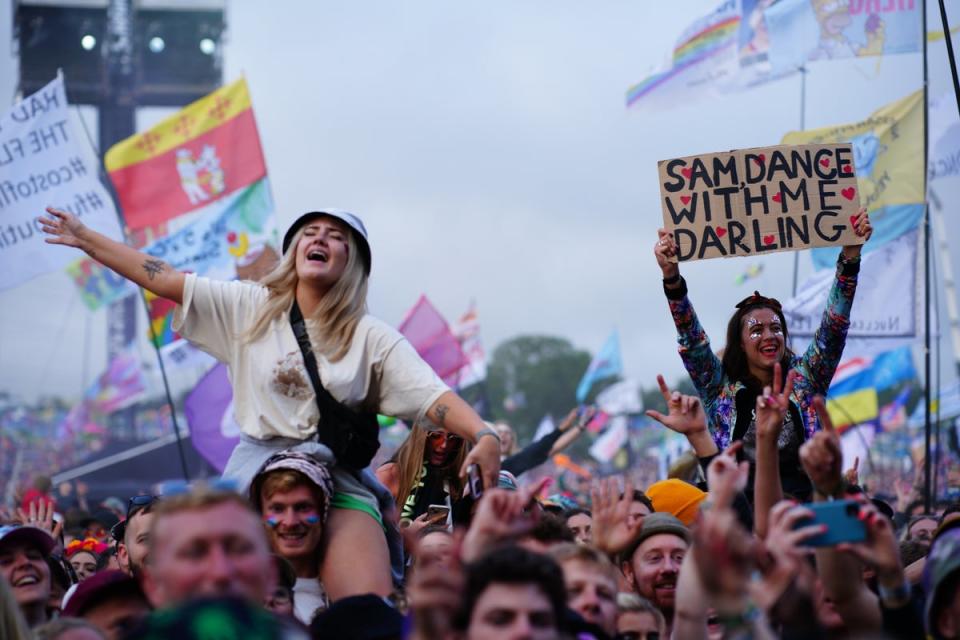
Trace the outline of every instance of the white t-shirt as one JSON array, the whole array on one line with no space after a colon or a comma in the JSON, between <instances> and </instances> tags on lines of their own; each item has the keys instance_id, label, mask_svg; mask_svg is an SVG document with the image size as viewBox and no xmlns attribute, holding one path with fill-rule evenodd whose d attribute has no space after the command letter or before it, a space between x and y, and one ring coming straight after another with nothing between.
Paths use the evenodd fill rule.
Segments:
<instances>
[{"instance_id":1,"label":"white t-shirt","mask_svg":"<svg viewBox=\"0 0 960 640\"><path fill-rule=\"evenodd\" d=\"M329 605L325 591L318 578L305 578L297 577L294 587L294 616L305 625L309 626L317 609L326 609Z\"/></svg>"},{"instance_id":2,"label":"white t-shirt","mask_svg":"<svg viewBox=\"0 0 960 640\"><path fill-rule=\"evenodd\" d=\"M227 364L234 393L234 416L243 433L260 440L276 436L305 440L315 435L319 415L313 390L298 344L285 314L274 320L263 335L250 344L243 339L268 295L266 288L256 283L236 281L220 281L188 274L184 285L183 304L175 310L173 328L194 345ZM320 380L326 389L338 401L356 410L374 411L410 422L418 421L448 388L400 333L385 323L366 314L359 322L349 349L341 360L332 362L315 350Z\"/></svg>"}]
</instances>

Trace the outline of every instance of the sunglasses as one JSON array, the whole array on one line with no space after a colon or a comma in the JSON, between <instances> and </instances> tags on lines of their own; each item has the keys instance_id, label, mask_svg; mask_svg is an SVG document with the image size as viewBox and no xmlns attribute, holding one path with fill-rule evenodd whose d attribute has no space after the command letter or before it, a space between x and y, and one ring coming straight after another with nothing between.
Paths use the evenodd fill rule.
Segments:
<instances>
[{"instance_id":1,"label":"sunglasses","mask_svg":"<svg viewBox=\"0 0 960 640\"><path fill-rule=\"evenodd\" d=\"M240 486L235 480L227 478L218 478L214 479L207 479L189 482L182 480L172 480L158 484L158 495L156 499L165 498L187 494L197 490L203 490L220 493L239 493Z\"/></svg>"},{"instance_id":2,"label":"sunglasses","mask_svg":"<svg viewBox=\"0 0 960 640\"><path fill-rule=\"evenodd\" d=\"M777 310L781 310L782 306L780 302L774 298L770 298L763 296L757 291L753 292L755 293L736 304L735 308L740 309L747 307L759 305L768 306Z\"/></svg>"},{"instance_id":3,"label":"sunglasses","mask_svg":"<svg viewBox=\"0 0 960 640\"><path fill-rule=\"evenodd\" d=\"M159 499L159 496L151 495L138 495L128 499L128 504L126 518L128 520L139 511L144 509L151 505Z\"/></svg>"},{"instance_id":4,"label":"sunglasses","mask_svg":"<svg viewBox=\"0 0 960 640\"><path fill-rule=\"evenodd\" d=\"M450 446L462 444L463 438L456 434L440 431L430 431L427 436L431 444L438 445L445 441Z\"/></svg>"}]
</instances>

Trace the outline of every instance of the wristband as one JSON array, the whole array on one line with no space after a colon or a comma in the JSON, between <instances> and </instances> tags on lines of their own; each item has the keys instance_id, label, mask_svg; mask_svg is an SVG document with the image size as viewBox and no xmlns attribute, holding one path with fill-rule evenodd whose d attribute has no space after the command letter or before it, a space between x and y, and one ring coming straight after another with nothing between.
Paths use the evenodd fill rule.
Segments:
<instances>
[{"instance_id":1,"label":"wristband","mask_svg":"<svg viewBox=\"0 0 960 640\"><path fill-rule=\"evenodd\" d=\"M493 428L486 427L478 431L475 435L475 442L479 442L480 438L487 436L493 437L499 444L501 441L500 437Z\"/></svg>"},{"instance_id":2,"label":"wristband","mask_svg":"<svg viewBox=\"0 0 960 640\"><path fill-rule=\"evenodd\" d=\"M670 285L678 283L680 281L681 277L678 270L678 273L673 276L669 278L663 278L662 282L665 285Z\"/></svg>"},{"instance_id":3,"label":"wristband","mask_svg":"<svg viewBox=\"0 0 960 640\"><path fill-rule=\"evenodd\" d=\"M910 599L912 587L908 580L904 577L903 583L893 588L887 588L878 582L878 594L882 603L889 608L895 608L901 606Z\"/></svg>"}]
</instances>

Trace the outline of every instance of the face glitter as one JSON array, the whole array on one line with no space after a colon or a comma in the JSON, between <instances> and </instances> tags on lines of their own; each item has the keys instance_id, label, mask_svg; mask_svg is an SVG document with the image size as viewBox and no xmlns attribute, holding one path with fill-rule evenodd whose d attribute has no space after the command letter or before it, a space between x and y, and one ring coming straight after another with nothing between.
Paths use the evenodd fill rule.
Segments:
<instances>
[{"instance_id":1,"label":"face glitter","mask_svg":"<svg viewBox=\"0 0 960 640\"><path fill-rule=\"evenodd\" d=\"M264 520L265 524L271 528L276 528L279 524L279 519L274 516L269 516Z\"/></svg>"},{"instance_id":2,"label":"face glitter","mask_svg":"<svg viewBox=\"0 0 960 640\"><path fill-rule=\"evenodd\" d=\"M305 517L305 522L311 526L316 525L320 522L320 515L312 514Z\"/></svg>"}]
</instances>

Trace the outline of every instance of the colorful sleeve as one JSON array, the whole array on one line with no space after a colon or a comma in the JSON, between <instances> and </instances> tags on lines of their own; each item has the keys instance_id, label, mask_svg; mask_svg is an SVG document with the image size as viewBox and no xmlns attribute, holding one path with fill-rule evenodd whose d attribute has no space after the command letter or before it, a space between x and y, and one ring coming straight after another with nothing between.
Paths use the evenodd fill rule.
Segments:
<instances>
[{"instance_id":1,"label":"colorful sleeve","mask_svg":"<svg viewBox=\"0 0 960 640\"><path fill-rule=\"evenodd\" d=\"M802 357L799 366L801 373L809 380L813 393L826 394L843 352L850 322L849 317L856 289L859 263L849 263L839 262L834 283L829 293L821 324L815 333L811 343Z\"/></svg>"},{"instance_id":2,"label":"colorful sleeve","mask_svg":"<svg viewBox=\"0 0 960 640\"><path fill-rule=\"evenodd\" d=\"M722 366L720 360L712 350L709 339L699 321L688 297L685 295L679 298L668 298L668 302L678 334L679 353L701 399L708 405L719 395L722 384Z\"/></svg>"}]
</instances>

